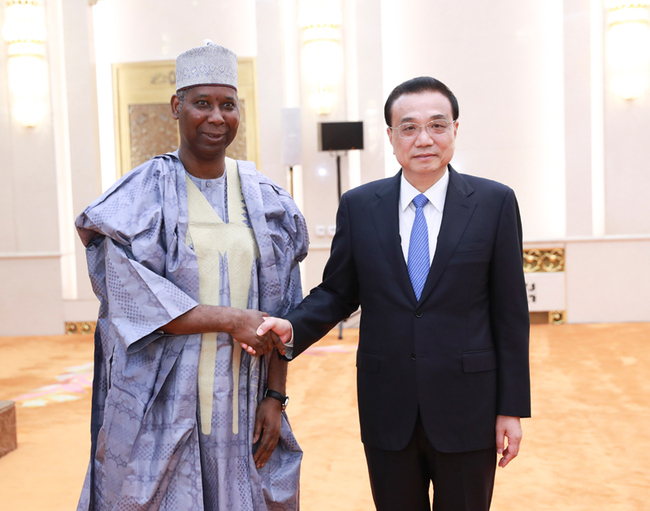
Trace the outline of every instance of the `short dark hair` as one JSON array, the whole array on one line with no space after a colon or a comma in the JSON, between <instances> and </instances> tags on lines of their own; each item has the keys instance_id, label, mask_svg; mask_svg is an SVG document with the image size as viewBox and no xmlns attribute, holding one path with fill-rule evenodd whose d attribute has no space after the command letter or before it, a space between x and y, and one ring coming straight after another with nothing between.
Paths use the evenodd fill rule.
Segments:
<instances>
[{"instance_id":1,"label":"short dark hair","mask_svg":"<svg viewBox=\"0 0 650 511\"><path fill-rule=\"evenodd\" d=\"M384 111L385 120L388 126L391 126L392 118L392 107L394 102L400 97L405 94L412 94L430 91L440 93L446 97L451 103L453 118L454 121L458 119L459 113L458 101L453 93L445 84L434 78L426 76L421 76L406 81L394 88L388 97L385 104Z\"/></svg>"},{"instance_id":2,"label":"short dark hair","mask_svg":"<svg viewBox=\"0 0 650 511\"><path fill-rule=\"evenodd\" d=\"M179 100L179 105L178 109L179 113L182 110L183 104L186 98L188 89L182 89L176 92L176 94Z\"/></svg>"}]
</instances>

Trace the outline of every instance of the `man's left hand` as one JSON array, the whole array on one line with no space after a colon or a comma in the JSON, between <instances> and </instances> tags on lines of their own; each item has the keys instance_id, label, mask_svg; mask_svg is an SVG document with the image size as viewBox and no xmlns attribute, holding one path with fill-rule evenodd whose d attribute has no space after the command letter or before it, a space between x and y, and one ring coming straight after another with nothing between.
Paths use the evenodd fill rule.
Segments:
<instances>
[{"instance_id":1,"label":"man's left hand","mask_svg":"<svg viewBox=\"0 0 650 511\"><path fill-rule=\"evenodd\" d=\"M518 455L520 444L523 436L520 418L518 417L498 415L496 422L496 435L497 453L502 456L499 462L499 467L504 468ZM507 437L507 447L505 440Z\"/></svg>"},{"instance_id":2,"label":"man's left hand","mask_svg":"<svg viewBox=\"0 0 650 511\"><path fill-rule=\"evenodd\" d=\"M260 440L258 447L253 457L257 468L259 469L263 467L269 459L277 444L280 435L281 427L281 417L282 405L278 400L266 397L257 407L253 441L253 445Z\"/></svg>"}]
</instances>

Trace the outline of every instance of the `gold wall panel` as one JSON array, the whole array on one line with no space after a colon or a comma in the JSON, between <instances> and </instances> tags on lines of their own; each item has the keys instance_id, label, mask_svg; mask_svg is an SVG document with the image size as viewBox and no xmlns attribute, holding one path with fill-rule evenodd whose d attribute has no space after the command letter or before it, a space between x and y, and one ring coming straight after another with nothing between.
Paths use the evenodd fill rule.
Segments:
<instances>
[{"instance_id":1,"label":"gold wall panel","mask_svg":"<svg viewBox=\"0 0 650 511\"><path fill-rule=\"evenodd\" d=\"M169 104L161 103L152 103L150 104L138 104L129 106L129 117L131 148L130 168L134 168L157 155L177 150L179 137L177 122L171 115ZM226 151L227 156L234 159L247 160L246 139L245 108L245 100L240 99L240 115L242 120L238 131L238 135Z\"/></svg>"},{"instance_id":2,"label":"gold wall panel","mask_svg":"<svg viewBox=\"0 0 650 511\"><path fill-rule=\"evenodd\" d=\"M528 249L524 250L524 272L528 273L539 272L560 272L564 271L565 265L565 251L561 248L555 248L553 249Z\"/></svg>"},{"instance_id":3,"label":"gold wall panel","mask_svg":"<svg viewBox=\"0 0 650 511\"><path fill-rule=\"evenodd\" d=\"M149 104L134 104L128 106L130 130L131 152L129 166L133 168L149 160L154 156L175 150L178 146L178 132L177 121L171 116L170 105L165 103L153 103Z\"/></svg>"},{"instance_id":4,"label":"gold wall panel","mask_svg":"<svg viewBox=\"0 0 650 511\"><path fill-rule=\"evenodd\" d=\"M175 92L175 61L156 61L113 65L114 110L116 130L117 178L156 155L175 150L179 142L177 123L171 116L170 98ZM240 58L238 64L239 81L238 88L241 121L237 136L227 151L229 158L254 160L259 169L259 149L257 96L255 58Z\"/></svg>"}]
</instances>

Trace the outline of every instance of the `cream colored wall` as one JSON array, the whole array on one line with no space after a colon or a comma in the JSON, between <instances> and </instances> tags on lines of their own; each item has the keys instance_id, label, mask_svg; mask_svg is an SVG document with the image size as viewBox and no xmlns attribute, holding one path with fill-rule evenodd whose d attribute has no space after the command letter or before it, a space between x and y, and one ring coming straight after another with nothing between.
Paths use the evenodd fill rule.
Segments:
<instances>
[{"instance_id":1,"label":"cream colored wall","mask_svg":"<svg viewBox=\"0 0 650 511\"><path fill-rule=\"evenodd\" d=\"M364 121L364 150L341 153L342 192L353 186L384 177L384 140L382 68L381 7L380 2L369 0L347 0L340 5L345 20L341 29L341 41L345 62L338 88L339 100L333 113L318 116L309 106L309 90L301 68L301 44L295 45L294 34L300 37L300 32L295 29L298 24L298 2L290 0L270 0L257 3L258 21L258 71L261 113L268 118L260 118L263 170L279 182L288 184L283 174L286 170L281 161L280 111L282 107L301 106L302 146L302 165L296 170L300 188L295 195L304 198L300 203L308 225L311 242L310 254L304 264L304 286L305 293L320 282L323 268L328 258L332 236L326 228L335 225L335 214L338 206L336 156L318 150L318 122ZM317 226L325 226L325 235L318 235ZM285 82L282 96L275 88ZM275 161L267 159L270 154L275 154ZM282 52L284 59L278 59L278 51Z\"/></svg>"},{"instance_id":2,"label":"cream colored wall","mask_svg":"<svg viewBox=\"0 0 650 511\"><path fill-rule=\"evenodd\" d=\"M54 65L51 74L52 106L57 122L55 129L59 183L59 222L62 235L61 242L64 295L64 321L88 320L97 315L98 303L92 290L86 268L85 251L76 234L74 218L101 193L99 140L97 106L97 89L93 37L92 12L84 2L69 2L65 0L46 2L48 9L57 11L51 15L51 61Z\"/></svg>"},{"instance_id":3,"label":"cream colored wall","mask_svg":"<svg viewBox=\"0 0 650 511\"><path fill-rule=\"evenodd\" d=\"M606 233L611 235L628 234L650 234L650 210L649 206L650 178L650 145L647 141L650 130L650 93L646 92L643 97L633 100L623 100L613 94L610 90L606 90L605 101L604 149L605 161L605 221Z\"/></svg>"},{"instance_id":4,"label":"cream colored wall","mask_svg":"<svg viewBox=\"0 0 650 511\"><path fill-rule=\"evenodd\" d=\"M647 268L647 263L650 259L650 237L620 236L613 236L606 238L597 238L581 240L570 240L566 247L567 268L566 275L567 317L570 323L627 322L650 321L650 309L646 295L650 285L650 272Z\"/></svg>"},{"instance_id":5,"label":"cream colored wall","mask_svg":"<svg viewBox=\"0 0 650 511\"><path fill-rule=\"evenodd\" d=\"M260 112L259 121L261 161L261 170L280 185L289 188L285 169L282 163L282 149L281 108L285 106L284 81L284 57L282 13L280 3L267 1L257 3L256 30L258 43L257 54L258 96Z\"/></svg>"},{"instance_id":6,"label":"cream colored wall","mask_svg":"<svg viewBox=\"0 0 650 511\"><path fill-rule=\"evenodd\" d=\"M384 67L385 97L395 85L414 76L429 75L439 79L449 86L459 100L460 114L456 153L452 162L457 170L503 182L512 187L518 196L527 237L534 238L565 235L563 74L562 33L562 2L555 0L540 2L523 2L516 0L502 0L496 3L459 1L417 2L409 10L389 0L382 1L384 19Z\"/></svg>"},{"instance_id":7,"label":"cream colored wall","mask_svg":"<svg viewBox=\"0 0 650 511\"><path fill-rule=\"evenodd\" d=\"M0 197L0 335L28 335L47 331L62 330L63 320L62 286L61 282L59 230L57 211L57 177L55 161L54 121L50 111L38 127L26 128L18 124L11 115L11 98L7 83L7 47L3 44L0 54L0 151L2 155ZM3 12L0 16L0 23L4 23Z\"/></svg>"},{"instance_id":8,"label":"cream colored wall","mask_svg":"<svg viewBox=\"0 0 650 511\"><path fill-rule=\"evenodd\" d=\"M94 8L98 21L108 29L104 32L109 49L106 53L112 62L136 62L141 61L175 59L178 54L192 47L202 44L203 40L208 38L231 49L240 56L254 56L257 52L257 44L255 26L255 0L239 0L235 2L229 2L209 0L194 0L183 2L175 0L142 0L135 2L127 0L100 0Z\"/></svg>"},{"instance_id":9,"label":"cream colored wall","mask_svg":"<svg viewBox=\"0 0 650 511\"><path fill-rule=\"evenodd\" d=\"M565 98L564 109L567 214L566 223L566 234L570 236L587 236L593 234L594 222L592 196L592 149L599 148L602 153L602 140L592 140L592 69L590 56L591 52L591 17L590 0L578 0L566 3L564 15L564 94Z\"/></svg>"}]
</instances>

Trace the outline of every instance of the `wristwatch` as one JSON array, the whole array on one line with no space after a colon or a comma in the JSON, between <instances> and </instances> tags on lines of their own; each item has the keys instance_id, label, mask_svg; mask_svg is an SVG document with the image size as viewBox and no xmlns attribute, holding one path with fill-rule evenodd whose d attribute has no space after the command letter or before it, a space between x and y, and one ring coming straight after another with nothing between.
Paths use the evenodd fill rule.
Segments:
<instances>
[{"instance_id":1,"label":"wristwatch","mask_svg":"<svg viewBox=\"0 0 650 511\"><path fill-rule=\"evenodd\" d=\"M289 400L289 396L286 396L278 392L271 390L267 388L264 393L264 398L269 397L278 400L282 405L283 412L286 408L288 404Z\"/></svg>"}]
</instances>

